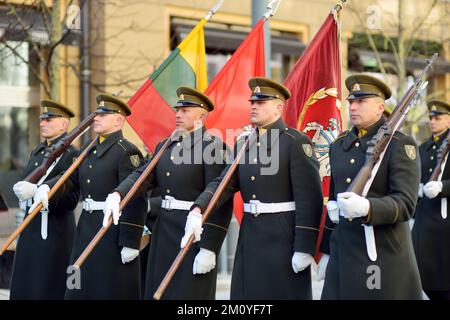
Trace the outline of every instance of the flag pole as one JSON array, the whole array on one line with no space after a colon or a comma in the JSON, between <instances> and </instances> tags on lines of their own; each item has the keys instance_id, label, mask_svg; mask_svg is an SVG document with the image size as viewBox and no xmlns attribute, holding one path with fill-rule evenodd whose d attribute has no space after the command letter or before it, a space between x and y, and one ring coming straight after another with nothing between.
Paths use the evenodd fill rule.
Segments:
<instances>
[{"instance_id":1,"label":"flag pole","mask_svg":"<svg viewBox=\"0 0 450 320\"><path fill-rule=\"evenodd\" d=\"M280 5L282 0L273 0L267 5L265 14L263 16L264 19L267 20L275 14L278 9L279 5ZM275 7L273 6L276 5Z\"/></svg>"},{"instance_id":2,"label":"flag pole","mask_svg":"<svg viewBox=\"0 0 450 320\"><path fill-rule=\"evenodd\" d=\"M215 6L209 11L205 17L205 20L209 21L214 15L217 11L222 5L224 1L225 0L219 0Z\"/></svg>"},{"instance_id":3,"label":"flag pole","mask_svg":"<svg viewBox=\"0 0 450 320\"><path fill-rule=\"evenodd\" d=\"M340 10L343 8L344 4L348 1L346 0L341 0L333 7L332 12L332 13L336 13L336 14L340 12Z\"/></svg>"}]
</instances>

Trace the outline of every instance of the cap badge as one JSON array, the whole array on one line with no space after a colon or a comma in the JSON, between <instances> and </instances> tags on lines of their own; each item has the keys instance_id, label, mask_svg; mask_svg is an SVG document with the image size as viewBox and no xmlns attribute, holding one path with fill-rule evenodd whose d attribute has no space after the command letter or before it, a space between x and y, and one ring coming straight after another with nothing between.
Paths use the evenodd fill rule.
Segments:
<instances>
[{"instance_id":1,"label":"cap badge","mask_svg":"<svg viewBox=\"0 0 450 320\"><path fill-rule=\"evenodd\" d=\"M260 86L257 86L255 87L253 92L256 93L261 93L261 89Z\"/></svg>"},{"instance_id":2,"label":"cap badge","mask_svg":"<svg viewBox=\"0 0 450 320\"><path fill-rule=\"evenodd\" d=\"M184 94L180 94L179 98L180 100L184 100Z\"/></svg>"},{"instance_id":3,"label":"cap badge","mask_svg":"<svg viewBox=\"0 0 450 320\"><path fill-rule=\"evenodd\" d=\"M355 83L352 87L352 89L350 90L355 91L360 91L361 89L359 84L357 83Z\"/></svg>"},{"instance_id":4,"label":"cap badge","mask_svg":"<svg viewBox=\"0 0 450 320\"><path fill-rule=\"evenodd\" d=\"M102 100L99 104L100 107L105 107L105 102L103 101Z\"/></svg>"}]
</instances>

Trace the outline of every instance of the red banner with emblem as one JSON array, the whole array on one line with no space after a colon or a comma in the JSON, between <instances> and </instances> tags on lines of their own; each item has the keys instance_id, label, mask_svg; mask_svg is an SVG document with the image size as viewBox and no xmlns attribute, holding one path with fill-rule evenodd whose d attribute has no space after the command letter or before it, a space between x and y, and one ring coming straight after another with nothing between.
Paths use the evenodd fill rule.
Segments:
<instances>
[{"instance_id":1,"label":"red banner with emblem","mask_svg":"<svg viewBox=\"0 0 450 320\"><path fill-rule=\"evenodd\" d=\"M341 97L341 72L339 38L339 20L336 13L331 12L294 67L288 75L284 83L290 90L293 95L287 101L283 117L288 126L294 127L308 135L313 142L315 154L320 164L320 171L325 206L328 199L330 172L328 153L330 145L342 130L341 109L340 101ZM320 243L326 215L326 207L324 206L321 222L318 243ZM319 258L317 250L315 258L317 262Z\"/></svg>"}]
</instances>

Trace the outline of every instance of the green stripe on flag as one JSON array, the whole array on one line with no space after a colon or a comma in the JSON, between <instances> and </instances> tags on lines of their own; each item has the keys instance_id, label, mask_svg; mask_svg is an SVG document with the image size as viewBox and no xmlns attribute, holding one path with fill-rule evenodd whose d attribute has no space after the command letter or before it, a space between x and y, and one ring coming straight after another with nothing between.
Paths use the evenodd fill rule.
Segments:
<instances>
[{"instance_id":1,"label":"green stripe on flag","mask_svg":"<svg viewBox=\"0 0 450 320\"><path fill-rule=\"evenodd\" d=\"M177 47L166 60L152 75L153 82L152 85L172 108L178 100L176 93L176 89L180 86L185 86L196 87L196 78L195 74L190 66L186 61L179 53L179 49Z\"/></svg>"}]
</instances>

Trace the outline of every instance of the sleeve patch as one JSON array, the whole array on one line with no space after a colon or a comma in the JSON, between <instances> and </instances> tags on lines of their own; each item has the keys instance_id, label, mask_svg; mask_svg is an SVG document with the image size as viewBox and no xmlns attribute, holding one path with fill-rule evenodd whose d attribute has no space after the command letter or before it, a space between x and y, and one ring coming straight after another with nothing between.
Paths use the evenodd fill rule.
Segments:
<instances>
[{"instance_id":1,"label":"sleeve patch","mask_svg":"<svg viewBox=\"0 0 450 320\"><path fill-rule=\"evenodd\" d=\"M406 145L404 146L406 154L411 160L415 160L417 155L416 154L416 147L413 145Z\"/></svg>"},{"instance_id":2,"label":"sleeve patch","mask_svg":"<svg viewBox=\"0 0 450 320\"><path fill-rule=\"evenodd\" d=\"M137 168L140 164L140 160L139 155L132 155L131 157L130 155L130 160L133 166Z\"/></svg>"},{"instance_id":3,"label":"sleeve patch","mask_svg":"<svg viewBox=\"0 0 450 320\"><path fill-rule=\"evenodd\" d=\"M302 144L303 150L305 154L309 157L312 157L312 148L310 144Z\"/></svg>"}]
</instances>

